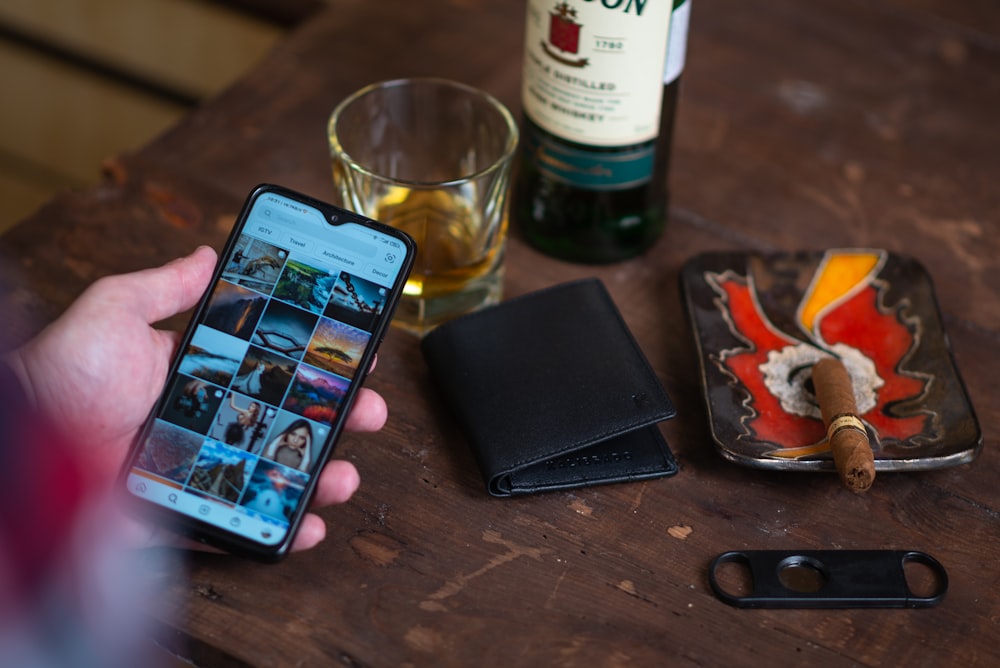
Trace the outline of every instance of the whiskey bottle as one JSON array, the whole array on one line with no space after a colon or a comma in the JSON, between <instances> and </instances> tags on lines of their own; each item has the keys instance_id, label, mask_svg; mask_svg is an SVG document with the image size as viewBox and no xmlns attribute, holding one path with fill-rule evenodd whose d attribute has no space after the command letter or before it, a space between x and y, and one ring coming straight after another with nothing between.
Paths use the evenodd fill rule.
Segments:
<instances>
[{"instance_id":1,"label":"whiskey bottle","mask_svg":"<svg viewBox=\"0 0 1000 668\"><path fill-rule=\"evenodd\" d=\"M528 0L522 86L522 140L512 196L512 214L526 241L548 255L576 262L611 263L639 255L657 240L665 228L668 200L667 177L680 74L683 68L690 0Z\"/></svg>"}]
</instances>

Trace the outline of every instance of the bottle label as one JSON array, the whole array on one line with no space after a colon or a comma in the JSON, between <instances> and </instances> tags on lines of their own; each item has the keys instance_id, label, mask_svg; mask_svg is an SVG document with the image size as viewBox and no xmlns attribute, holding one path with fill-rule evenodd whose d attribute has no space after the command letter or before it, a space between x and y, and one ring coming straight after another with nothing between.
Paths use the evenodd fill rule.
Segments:
<instances>
[{"instance_id":1,"label":"bottle label","mask_svg":"<svg viewBox=\"0 0 1000 668\"><path fill-rule=\"evenodd\" d=\"M591 146L618 147L647 142L657 138L673 0L529 0L526 23L522 101L525 112L540 128L569 141Z\"/></svg>"},{"instance_id":2,"label":"bottle label","mask_svg":"<svg viewBox=\"0 0 1000 668\"><path fill-rule=\"evenodd\" d=\"M522 137L525 147L533 156L538 169L543 171L552 178L589 190L616 190L636 187L649 181L654 169L654 143L648 142L615 152L587 150L583 147L575 147L548 141L538 133L526 127Z\"/></svg>"}]
</instances>

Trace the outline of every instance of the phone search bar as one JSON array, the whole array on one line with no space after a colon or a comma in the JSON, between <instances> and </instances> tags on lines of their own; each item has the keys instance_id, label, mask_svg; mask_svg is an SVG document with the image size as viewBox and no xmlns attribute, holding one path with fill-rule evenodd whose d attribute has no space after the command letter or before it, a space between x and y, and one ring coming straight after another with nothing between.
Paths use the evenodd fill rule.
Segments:
<instances>
[{"instance_id":1,"label":"phone search bar","mask_svg":"<svg viewBox=\"0 0 1000 668\"><path fill-rule=\"evenodd\" d=\"M264 221L274 221L297 231L308 231L310 236L316 238L322 245L340 249L365 258L373 258L379 249L375 246L338 230L335 226L324 223L325 227L322 234L314 234L315 230L310 225L306 230L302 230L302 224L308 222L301 218L297 218L269 207L264 209L263 214Z\"/></svg>"}]
</instances>

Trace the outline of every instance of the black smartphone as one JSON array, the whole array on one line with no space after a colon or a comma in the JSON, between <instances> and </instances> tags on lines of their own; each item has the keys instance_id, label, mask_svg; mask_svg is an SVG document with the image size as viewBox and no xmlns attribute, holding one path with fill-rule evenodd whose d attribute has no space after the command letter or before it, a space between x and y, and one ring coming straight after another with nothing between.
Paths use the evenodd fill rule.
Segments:
<instances>
[{"instance_id":1,"label":"black smartphone","mask_svg":"<svg viewBox=\"0 0 1000 668\"><path fill-rule=\"evenodd\" d=\"M214 276L180 344L163 391L127 459L121 475L130 504L179 533L235 554L273 562L286 555L314 490L318 475L331 453L352 404L387 329L416 254L415 242L403 232L280 186L261 185L251 191L222 254Z\"/></svg>"}]
</instances>

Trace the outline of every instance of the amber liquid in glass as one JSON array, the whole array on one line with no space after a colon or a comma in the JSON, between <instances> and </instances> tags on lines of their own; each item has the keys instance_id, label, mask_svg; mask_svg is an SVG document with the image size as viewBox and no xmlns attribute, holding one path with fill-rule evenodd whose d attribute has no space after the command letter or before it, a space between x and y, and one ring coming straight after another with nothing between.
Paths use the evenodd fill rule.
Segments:
<instances>
[{"instance_id":1,"label":"amber liquid in glass","mask_svg":"<svg viewBox=\"0 0 1000 668\"><path fill-rule=\"evenodd\" d=\"M415 264L404 289L404 298L397 311L397 318L404 327L411 327L418 319L424 328L429 328L474 306L498 301L502 282L502 260L507 221L505 217L491 228L484 229L470 201L460 193L437 189L412 189L397 186L376 203L373 218L411 234L417 244L418 251Z\"/></svg>"}]
</instances>

